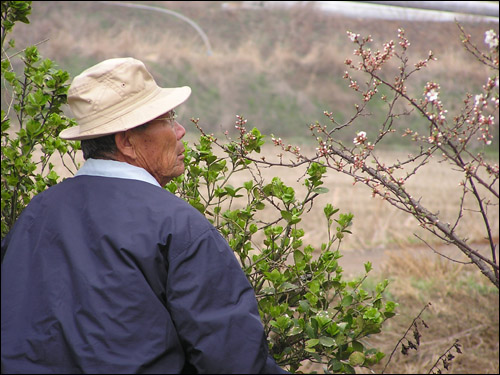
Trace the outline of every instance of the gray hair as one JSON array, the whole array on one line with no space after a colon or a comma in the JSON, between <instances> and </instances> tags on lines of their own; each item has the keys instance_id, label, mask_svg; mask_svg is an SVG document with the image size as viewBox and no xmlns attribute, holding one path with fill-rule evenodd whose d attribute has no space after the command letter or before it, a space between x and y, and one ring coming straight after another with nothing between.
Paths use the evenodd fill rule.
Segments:
<instances>
[{"instance_id":1,"label":"gray hair","mask_svg":"<svg viewBox=\"0 0 500 375\"><path fill-rule=\"evenodd\" d=\"M85 160L92 158L93 159L110 159L116 153L117 149L115 138L115 134L108 135L96 138L83 140L81 142L81 148L83 152L83 156Z\"/></svg>"},{"instance_id":2,"label":"gray hair","mask_svg":"<svg viewBox=\"0 0 500 375\"><path fill-rule=\"evenodd\" d=\"M115 134L111 134L97 138L82 140L81 143L81 148L83 152L83 156L85 160L92 158L93 159L113 159L113 155L118 151L115 140ZM141 130L145 130L150 123L148 122L133 129Z\"/></svg>"}]
</instances>

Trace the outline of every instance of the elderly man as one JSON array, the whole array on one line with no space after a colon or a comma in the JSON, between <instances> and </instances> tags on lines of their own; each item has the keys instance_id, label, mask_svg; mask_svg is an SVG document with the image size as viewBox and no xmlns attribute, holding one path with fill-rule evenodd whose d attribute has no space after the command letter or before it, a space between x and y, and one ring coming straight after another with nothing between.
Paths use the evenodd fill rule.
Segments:
<instances>
[{"instance_id":1,"label":"elderly man","mask_svg":"<svg viewBox=\"0 0 500 375\"><path fill-rule=\"evenodd\" d=\"M142 62L131 58L105 60L74 78L68 94L68 102L79 124L60 133L62 139L81 140L85 163L76 175L34 197L2 244L2 294L1 298L2 342L2 373L284 373L268 354L267 343L253 291L228 244L208 221L189 205L161 187L184 172L184 128L175 118L174 108L186 101L192 91L189 87L159 88Z\"/></svg>"}]
</instances>

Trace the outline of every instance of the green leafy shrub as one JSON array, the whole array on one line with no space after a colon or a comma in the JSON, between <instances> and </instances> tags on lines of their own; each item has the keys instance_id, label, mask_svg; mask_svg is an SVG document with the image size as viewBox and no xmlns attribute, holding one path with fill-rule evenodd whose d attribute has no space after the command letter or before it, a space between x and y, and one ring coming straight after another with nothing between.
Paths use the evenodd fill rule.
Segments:
<instances>
[{"instance_id":1,"label":"green leafy shrub","mask_svg":"<svg viewBox=\"0 0 500 375\"><path fill-rule=\"evenodd\" d=\"M203 133L192 149L186 145L186 173L170 182L167 188L183 198L199 210L219 229L235 252L257 296L260 312L270 343L270 351L279 364L296 372L304 361L322 363L330 373L354 373L356 367L374 365L384 357L383 353L364 344L363 337L380 332L383 322L395 315L396 303L384 300L383 294L388 284L387 280L378 284L374 291L366 291L360 286L366 277L347 282L337 261L341 257L340 246L352 223L353 214L340 212L328 203L323 209L325 224L328 228L328 237L316 248L303 242L304 232L300 225L304 212L312 207L314 198L329 191L321 185L327 167L315 162L309 161L303 183L306 192L301 196L277 176L265 182L259 169L258 157L265 142L262 134L255 128L247 132L244 119L238 116L237 127L240 132L239 139L222 144L213 136L205 134L198 125L198 120L193 120ZM249 179L234 186L229 183L243 180L235 178L235 174L246 172ZM368 261L365 265L366 275L372 268Z\"/></svg>"},{"instance_id":2,"label":"green leafy shrub","mask_svg":"<svg viewBox=\"0 0 500 375\"><path fill-rule=\"evenodd\" d=\"M78 147L78 143L64 141L57 137L59 132L69 126L73 126L75 122L65 116L61 108L66 102L69 74L56 68L51 60L41 58L36 46L27 47L22 53L8 56L9 48L4 46L6 36L17 21L29 23L27 18L31 11L31 2L15 1L6 1L1 4L2 10L2 55L1 68L2 76L10 96L7 111L1 110L1 213L2 217L1 230L2 238L4 237L33 196L58 182L59 177L50 161L53 154L57 151L61 156L68 155L76 166L74 157ZM19 74L14 71L12 61L15 57L21 59L24 67L23 73ZM33 160L34 151L41 151L40 160ZM11 49L16 45L12 40L8 44ZM11 118L15 118L16 124L11 124Z\"/></svg>"}]
</instances>

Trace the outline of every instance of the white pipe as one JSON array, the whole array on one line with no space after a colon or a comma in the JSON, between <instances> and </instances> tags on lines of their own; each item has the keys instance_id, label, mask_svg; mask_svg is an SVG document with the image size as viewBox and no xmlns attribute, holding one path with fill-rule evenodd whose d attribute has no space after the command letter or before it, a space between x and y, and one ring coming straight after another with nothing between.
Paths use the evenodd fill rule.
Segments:
<instances>
[{"instance_id":1,"label":"white pipe","mask_svg":"<svg viewBox=\"0 0 500 375\"><path fill-rule=\"evenodd\" d=\"M155 11L172 15L190 24L199 34L203 40L207 49L207 53L209 56L212 55L212 51L210 43L207 36L198 24L193 21L187 17L181 14L174 11L162 8L145 5L136 4L130 3L125 3L113 1L98 1L100 3L108 5L113 5L126 7L147 10Z\"/></svg>"}]
</instances>

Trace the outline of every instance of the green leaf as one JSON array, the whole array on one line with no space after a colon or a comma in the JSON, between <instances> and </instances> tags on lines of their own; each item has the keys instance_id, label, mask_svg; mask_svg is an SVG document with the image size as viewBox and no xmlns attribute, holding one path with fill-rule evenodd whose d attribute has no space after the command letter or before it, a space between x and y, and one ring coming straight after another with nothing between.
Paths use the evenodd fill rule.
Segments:
<instances>
[{"instance_id":1,"label":"green leaf","mask_svg":"<svg viewBox=\"0 0 500 375\"><path fill-rule=\"evenodd\" d=\"M318 294L320 289L320 284L318 280L313 280L307 284L311 292L315 294Z\"/></svg>"},{"instance_id":2,"label":"green leaf","mask_svg":"<svg viewBox=\"0 0 500 375\"><path fill-rule=\"evenodd\" d=\"M53 184L57 183L57 181L59 177L55 171L53 170L51 170L47 177L50 181Z\"/></svg>"},{"instance_id":3,"label":"green leaf","mask_svg":"<svg viewBox=\"0 0 500 375\"><path fill-rule=\"evenodd\" d=\"M338 372L342 369L343 365L340 361L335 358L332 358L329 363L330 369L334 372Z\"/></svg>"},{"instance_id":4,"label":"green leaf","mask_svg":"<svg viewBox=\"0 0 500 375\"><path fill-rule=\"evenodd\" d=\"M205 207L203 204L198 201L194 199L190 199L189 202L190 206L191 205L199 211L199 212L204 213L206 208Z\"/></svg>"},{"instance_id":5,"label":"green leaf","mask_svg":"<svg viewBox=\"0 0 500 375\"><path fill-rule=\"evenodd\" d=\"M316 338L316 334L314 328L310 325L312 324L306 324L305 329L305 330L307 337L312 338Z\"/></svg>"},{"instance_id":6,"label":"green leaf","mask_svg":"<svg viewBox=\"0 0 500 375\"><path fill-rule=\"evenodd\" d=\"M329 336L334 336L338 334L339 333L339 329L338 325L334 322L328 326L326 330L327 333L331 335Z\"/></svg>"},{"instance_id":7,"label":"green leaf","mask_svg":"<svg viewBox=\"0 0 500 375\"><path fill-rule=\"evenodd\" d=\"M392 301L387 301L385 305L385 308L386 312L394 312L394 311L399 304Z\"/></svg>"},{"instance_id":8,"label":"green leaf","mask_svg":"<svg viewBox=\"0 0 500 375\"><path fill-rule=\"evenodd\" d=\"M373 323L381 323L383 319L381 314L377 308L372 307L372 308L367 309L367 311L363 314L363 318L372 322Z\"/></svg>"},{"instance_id":9,"label":"green leaf","mask_svg":"<svg viewBox=\"0 0 500 375\"><path fill-rule=\"evenodd\" d=\"M244 187L247 191L251 191L253 188L253 181L247 181L246 183L245 181L243 185Z\"/></svg>"},{"instance_id":10,"label":"green leaf","mask_svg":"<svg viewBox=\"0 0 500 375\"><path fill-rule=\"evenodd\" d=\"M294 261L296 265L304 261L305 255L299 250L295 250L294 253Z\"/></svg>"},{"instance_id":11,"label":"green leaf","mask_svg":"<svg viewBox=\"0 0 500 375\"><path fill-rule=\"evenodd\" d=\"M352 342L352 348L355 350L353 351L362 352L364 351L364 347L363 344L358 341L354 340Z\"/></svg>"},{"instance_id":12,"label":"green leaf","mask_svg":"<svg viewBox=\"0 0 500 375\"><path fill-rule=\"evenodd\" d=\"M6 71L2 73L3 77L9 82L13 82L16 78L16 76L15 72Z\"/></svg>"},{"instance_id":13,"label":"green leaf","mask_svg":"<svg viewBox=\"0 0 500 375\"><path fill-rule=\"evenodd\" d=\"M280 315L282 316L278 316L274 322L271 322L271 324L282 331L284 331L286 330L293 324L291 320L288 316L284 315Z\"/></svg>"},{"instance_id":14,"label":"green leaf","mask_svg":"<svg viewBox=\"0 0 500 375\"><path fill-rule=\"evenodd\" d=\"M282 210L281 212L281 216L288 222L291 222L293 218L292 212L291 214L289 211Z\"/></svg>"},{"instance_id":15,"label":"green leaf","mask_svg":"<svg viewBox=\"0 0 500 375\"><path fill-rule=\"evenodd\" d=\"M347 374L355 374L356 372L354 368L350 365L348 364L344 364L343 367L343 372Z\"/></svg>"},{"instance_id":16,"label":"green leaf","mask_svg":"<svg viewBox=\"0 0 500 375\"><path fill-rule=\"evenodd\" d=\"M310 309L310 306L308 301L306 300L303 300L299 301L299 306L298 311L301 313L308 313ZM312 336L308 335L310 336L308 337L314 337ZM306 328L307 330L307 327Z\"/></svg>"},{"instance_id":17,"label":"green leaf","mask_svg":"<svg viewBox=\"0 0 500 375\"><path fill-rule=\"evenodd\" d=\"M361 366L365 361L365 356L363 353L356 351L349 356L349 361L350 365L355 366Z\"/></svg>"},{"instance_id":18,"label":"green leaf","mask_svg":"<svg viewBox=\"0 0 500 375\"><path fill-rule=\"evenodd\" d=\"M310 339L308 340L307 340L305 344L306 344L306 346L310 348L315 346L319 344L320 342L320 340L318 339Z\"/></svg>"},{"instance_id":19,"label":"green leaf","mask_svg":"<svg viewBox=\"0 0 500 375\"><path fill-rule=\"evenodd\" d=\"M281 283L283 277L279 271L278 269L273 269L273 271L271 272L266 272L264 273L269 280L274 284L278 284Z\"/></svg>"},{"instance_id":20,"label":"green leaf","mask_svg":"<svg viewBox=\"0 0 500 375\"><path fill-rule=\"evenodd\" d=\"M223 160L218 163L214 163L208 168L212 171L217 172L223 171L226 167L226 162L227 161Z\"/></svg>"},{"instance_id":21,"label":"green leaf","mask_svg":"<svg viewBox=\"0 0 500 375\"><path fill-rule=\"evenodd\" d=\"M256 209L259 210L263 210L265 208L265 204L262 202L257 202L255 205Z\"/></svg>"},{"instance_id":22,"label":"green leaf","mask_svg":"<svg viewBox=\"0 0 500 375\"><path fill-rule=\"evenodd\" d=\"M342 307L346 307L352 304L353 300L353 297L350 295L346 295L342 300L341 305Z\"/></svg>"},{"instance_id":23,"label":"green leaf","mask_svg":"<svg viewBox=\"0 0 500 375\"><path fill-rule=\"evenodd\" d=\"M314 189L313 188L313 192L319 194L324 194L329 192L329 189L324 187L318 187Z\"/></svg>"},{"instance_id":24,"label":"green leaf","mask_svg":"<svg viewBox=\"0 0 500 375\"><path fill-rule=\"evenodd\" d=\"M324 213L327 218L330 218L331 216L339 211L339 209L334 209L332 205L331 204L327 204L324 208Z\"/></svg>"},{"instance_id":25,"label":"green leaf","mask_svg":"<svg viewBox=\"0 0 500 375\"><path fill-rule=\"evenodd\" d=\"M292 336L300 334L304 331L302 327L298 326L294 326L287 334L287 336Z\"/></svg>"},{"instance_id":26,"label":"green leaf","mask_svg":"<svg viewBox=\"0 0 500 375\"><path fill-rule=\"evenodd\" d=\"M365 272L367 273L371 271L372 269L372 263L369 261L368 261L364 264Z\"/></svg>"},{"instance_id":27,"label":"green leaf","mask_svg":"<svg viewBox=\"0 0 500 375\"><path fill-rule=\"evenodd\" d=\"M324 336L321 336L319 339L320 344L326 347L331 347L336 344L333 338Z\"/></svg>"},{"instance_id":28,"label":"green leaf","mask_svg":"<svg viewBox=\"0 0 500 375\"><path fill-rule=\"evenodd\" d=\"M224 188L227 192L229 196L236 198L238 197L242 197L242 195L238 195L237 192L241 189L243 188L236 188L236 189L230 185L226 185Z\"/></svg>"},{"instance_id":29,"label":"green leaf","mask_svg":"<svg viewBox=\"0 0 500 375\"><path fill-rule=\"evenodd\" d=\"M6 119L1 121L1 132L3 133L7 131L10 127L10 119ZM5 118L5 117L2 110L2 119Z\"/></svg>"},{"instance_id":30,"label":"green leaf","mask_svg":"<svg viewBox=\"0 0 500 375\"><path fill-rule=\"evenodd\" d=\"M41 122L31 119L27 122L26 127L26 132L27 130L29 136L33 137L37 136L42 130Z\"/></svg>"}]
</instances>

